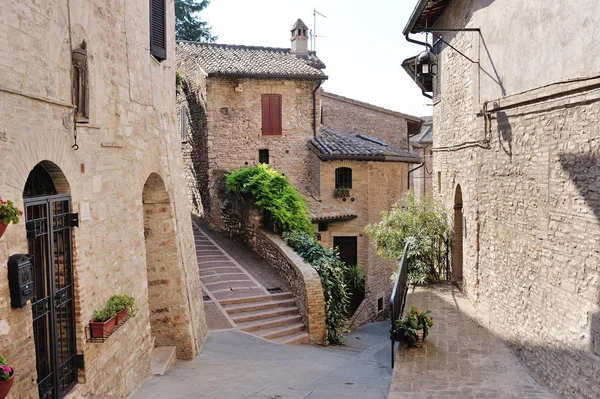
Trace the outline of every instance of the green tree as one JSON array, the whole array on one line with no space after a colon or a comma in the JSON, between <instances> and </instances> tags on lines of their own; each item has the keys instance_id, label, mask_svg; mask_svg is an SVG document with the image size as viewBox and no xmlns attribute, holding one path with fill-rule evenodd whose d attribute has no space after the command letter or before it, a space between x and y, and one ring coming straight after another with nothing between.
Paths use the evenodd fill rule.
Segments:
<instances>
[{"instance_id":1,"label":"green tree","mask_svg":"<svg viewBox=\"0 0 600 399\"><path fill-rule=\"evenodd\" d=\"M390 212L382 212L382 217L380 223L366 226L365 231L372 236L379 255L389 260L400 260L406 243L410 244L407 254L408 266L408 279L410 284L424 284L431 280L438 280L444 272L444 264L447 248L447 244L451 231L447 215L442 203L428 197L418 200L415 196L413 191L409 190L399 202L395 204Z\"/></svg>"},{"instance_id":2,"label":"green tree","mask_svg":"<svg viewBox=\"0 0 600 399\"><path fill-rule=\"evenodd\" d=\"M198 41L203 42L215 42L218 38L218 36L213 36L211 31L212 27L208 26L207 22L201 20L197 15L210 4L210 0L175 0L176 30L176 39L179 40Z\"/></svg>"}]
</instances>

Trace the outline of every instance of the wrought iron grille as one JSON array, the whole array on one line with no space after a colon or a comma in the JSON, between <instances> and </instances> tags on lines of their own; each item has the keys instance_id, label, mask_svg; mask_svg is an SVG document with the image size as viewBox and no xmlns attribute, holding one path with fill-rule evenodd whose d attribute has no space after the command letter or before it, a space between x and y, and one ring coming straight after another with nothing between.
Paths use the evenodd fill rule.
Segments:
<instances>
[{"instance_id":1,"label":"wrought iron grille","mask_svg":"<svg viewBox=\"0 0 600 399\"><path fill-rule=\"evenodd\" d=\"M402 258L400 262L396 279L390 299L391 329L390 327L391 345L391 362L392 368L394 367L395 353L395 343L396 321L402 317L406 303L406 298L408 290L407 281L408 262L407 257L407 253L409 246L408 242L404 249Z\"/></svg>"},{"instance_id":2,"label":"wrought iron grille","mask_svg":"<svg viewBox=\"0 0 600 399\"><path fill-rule=\"evenodd\" d=\"M352 169L347 167L340 167L335 170L335 188L343 188L352 189Z\"/></svg>"}]
</instances>

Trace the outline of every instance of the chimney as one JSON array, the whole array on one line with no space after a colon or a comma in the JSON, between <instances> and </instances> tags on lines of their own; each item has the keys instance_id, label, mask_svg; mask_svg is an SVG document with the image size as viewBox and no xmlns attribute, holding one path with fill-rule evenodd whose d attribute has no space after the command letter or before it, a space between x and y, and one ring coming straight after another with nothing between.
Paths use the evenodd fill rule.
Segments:
<instances>
[{"instance_id":1,"label":"chimney","mask_svg":"<svg viewBox=\"0 0 600 399\"><path fill-rule=\"evenodd\" d=\"M291 30L291 53L295 55L299 58L308 58L308 28L301 19L298 19L293 26Z\"/></svg>"}]
</instances>

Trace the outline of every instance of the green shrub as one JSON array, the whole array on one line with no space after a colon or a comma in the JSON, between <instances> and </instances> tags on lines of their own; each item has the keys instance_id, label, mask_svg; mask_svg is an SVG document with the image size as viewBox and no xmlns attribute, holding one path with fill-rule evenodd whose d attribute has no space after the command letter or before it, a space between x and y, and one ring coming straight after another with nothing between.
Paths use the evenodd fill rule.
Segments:
<instances>
[{"instance_id":1,"label":"green shrub","mask_svg":"<svg viewBox=\"0 0 600 399\"><path fill-rule=\"evenodd\" d=\"M238 194L250 194L259 210L268 214L275 224L277 230L284 232L304 232L312 235L313 228L306 204L296 190L284 176L266 164L260 164L256 166L243 169L229 173L226 178L227 191Z\"/></svg>"},{"instance_id":2,"label":"green shrub","mask_svg":"<svg viewBox=\"0 0 600 399\"><path fill-rule=\"evenodd\" d=\"M410 189L399 202L395 204L390 212L382 212L382 218L380 222L366 227L365 231L372 236L379 255L390 260L400 260L406 243L410 243L407 255L408 267L408 283L413 284L424 284L431 280L437 280L444 271L443 267L447 251L447 241L451 231L446 213L441 202L433 200L427 197L418 201Z\"/></svg>"},{"instance_id":3,"label":"green shrub","mask_svg":"<svg viewBox=\"0 0 600 399\"><path fill-rule=\"evenodd\" d=\"M409 312L401 319L396 321L395 335L394 337L396 341L403 342L411 346L416 344L418 340L418 331L423 330L423 340L425 340L428 335L429 329L433 324L433 318L430 316L431 312L430 310L425 311L422 309L417 309L414 305Z\"/></svg>"},{"instance_id":4,"label":"green shrub","mask_svg":"<svg viewBox=\"0 0 600 399\"><path fill-rule=\"evenodd\" d=\"M308 263L314 267L320 276L325 301L327 337L329 343L337 345L343 343L343 337L345 318L349 302L349 296L346 289L345 276L344 270L348 267L339 258L337 251L326 248L319 244L311 235L304 232L285 233L283 237L286 243Z\"/></svg>"}]
</instances>

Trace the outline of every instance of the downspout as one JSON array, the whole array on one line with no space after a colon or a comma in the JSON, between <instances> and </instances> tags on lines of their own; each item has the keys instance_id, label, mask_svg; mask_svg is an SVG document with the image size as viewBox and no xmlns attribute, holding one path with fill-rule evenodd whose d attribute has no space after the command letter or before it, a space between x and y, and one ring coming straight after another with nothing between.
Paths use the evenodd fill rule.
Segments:
<instances>
[{"instance_id":1,"label":"downspout","mask_svg":"<svg viewBox=\"0 0 600 399\"><path fill-rule=\"evenodd\" d=\"M408 171L408 176L407 189L410 189L410 177L411 173L425 166L425 162L424 162L420 165Z\"/></svg>"},{"instance_id":2,"label":"downspout","mask_svg":"<svg viewBox=\"0 0 600 399\"><path fill-rule=\"evenodd\" d=\"M429 43L425 42L423 42L409 38L410 31L409 33L408 30L405 34L405 38L408 42L420 45L426 46L429 50L433 52L433 48ZM422 95L426 97L426 98L433 99L433 96L428 94L422 89Z\"/></svg>"},{"instance_id":3,"label":"downspout","mask_svg":"<svg viewBox=\"0 0 600 399\"><path fill-rule=\"evenodd\" d=\"M319 80L319 81L312 93L313 101L313 136L316 140L317 134L317 125L316 114L317 116L316 109L316 95L317 89L318 91L321 86L324 80Z\"/></svg>"}]
</instances>

